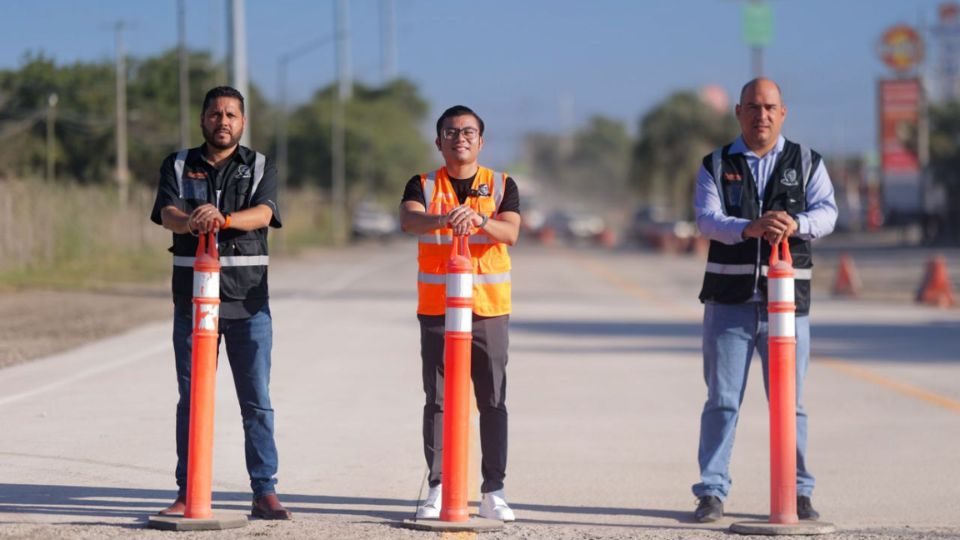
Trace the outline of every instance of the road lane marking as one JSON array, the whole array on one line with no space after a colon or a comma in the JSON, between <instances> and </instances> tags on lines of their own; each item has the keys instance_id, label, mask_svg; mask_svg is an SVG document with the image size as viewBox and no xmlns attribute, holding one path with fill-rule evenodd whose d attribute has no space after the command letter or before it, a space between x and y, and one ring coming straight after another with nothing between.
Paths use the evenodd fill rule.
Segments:
<instances>
[{"instance_id":1,"label":"road lane marking","mask_svg":"<svg viewBox=\"0 0 960 540\"><path fill-rule=\"evenodd\" d=\"M857 378L934 405L960 414L960 401L955 400L878 374L867 369L842 360L831 358L818 358L819 363Z\"/></svg>"},{"instance_id":2,"label":"road lane marking","mask_svg":"<svg viewBox=\"0 0 960 540\"><path fill-rule=\"evenodd\" d=\"M867 369L839 359L818 357L819 362L829 367L860 379L951 411L960 413L960 401L880 375ZM651 300L655 297L647 290L628 282L597 261L570 256L573 261L609 283L642 300ZM679 313L679 308L672 310Z\"/></svg>"},{"instance_id":3,"label":"road lane marking","mask_svg":"<svg viewBox=\"0 0 960 540\"><path fill-rule=\"evenodd\" d=\"M43 393L63 387L83 379L133 363L140 361L154 355L169 351L172 347L169 343L164 344L144 349L116 361L107 363L85 370L78 372L54 382L49 383L27 391L0 398L0 406L23 400Z\"/></svg>"}]
</instances>

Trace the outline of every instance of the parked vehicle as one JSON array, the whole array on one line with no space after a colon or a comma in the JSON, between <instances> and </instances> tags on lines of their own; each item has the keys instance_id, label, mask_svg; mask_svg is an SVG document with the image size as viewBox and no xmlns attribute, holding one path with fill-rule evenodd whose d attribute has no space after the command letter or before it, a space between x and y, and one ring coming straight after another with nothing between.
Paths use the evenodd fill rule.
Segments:
<instances>
[{"instance_id":1,"label":"parked vehicle","mask_svg":"<svg viewBox=\"0 0 960 540\"><path fill-rule=\"evenodd\" d=\"M398 233L399 229L398 219L395 215L384 210L378 205L371 201L361 201L355 208L353 213L351 230L353 238L357 239L364 238L372 238L384 240L389 239Z\"/></svg>"},{"instance_id":2,"label":"parked vehicle","mask_svg":"<svg viewBox=\"0 0 960 540\"><path fill-rule=\"evenodd\" d=\"M685 252L691 250L698 235L695 224L687 221L673 219L672 214L667 208L655 206L643 206L636 211L629 227L628 235L631 240L641 246L653 248L661 251L674 252Z\"/></svg>"}]
</instances>

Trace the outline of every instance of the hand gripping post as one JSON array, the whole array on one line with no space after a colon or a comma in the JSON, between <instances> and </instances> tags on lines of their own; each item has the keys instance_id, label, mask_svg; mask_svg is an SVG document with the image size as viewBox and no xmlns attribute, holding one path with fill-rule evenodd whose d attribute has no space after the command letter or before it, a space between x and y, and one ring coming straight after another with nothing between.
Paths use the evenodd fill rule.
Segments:
<instances>
[{"instance_id":1,"label":"hand gripping post","mask_svg":"<svg viewBox=\"0 0 960 540\"><path fill-rule=\"evenodd\" d=\"M783 260L779 256L780 246L773 246L769 262L768 281L768 329L769 409L771 472L771 498L770 523L797 524L796 493L796 355L794 273L788 242L783 241Z\"/></svg>"},{"instance_id":2,"label":"hand gripping post","mask_svg":"<svg viewBox=\"0 0 960 540\"><path fill-rule=\"evenodd\" d=\"M470 257L467 235L454 236L450 258L447 263L444 359L445 363L442 474L442 499L440 521L464 522L469 519L467 504L467 478L469 411L469 390L471 359L473 296L473 267Z\"/></svg>"},{"instance_id":3,"label":"hand gripping post","mask_svg":"<svg viewBox=\"0 0 960 540\"><path fill-rule=\"evenodd\" d=\"M212 454L214 423L214 402L218 339L218 325L220 298L219 287L220 265L215 237L213 232L200 236L194 267L193 296L194 311L193 316L191 385L186 502L185 518L208 519L212 517L211 503L212 493Z\"/></svg>"}]
</instances>

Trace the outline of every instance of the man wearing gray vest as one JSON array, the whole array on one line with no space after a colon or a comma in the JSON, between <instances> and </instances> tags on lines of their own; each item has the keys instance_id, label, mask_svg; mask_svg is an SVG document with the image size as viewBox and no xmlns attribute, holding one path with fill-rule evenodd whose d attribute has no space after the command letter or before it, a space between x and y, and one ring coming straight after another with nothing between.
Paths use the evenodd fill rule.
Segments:
<instances>
[{"instance_id":1,"label":"man wearing gray vest","mask_svg":"<svg viewBox=\"0 0 960 540\"><path fill-rule=\"evenodd\" d=\"M252 516L267 519L290 519L290 514L280 503L275 491L278 462L274 433L274 414L269 395L272 337L272 319L268 303L267 272L268 263L267 238L268 227L281 227L277 202L277 177L275 165L263 155L238 144L245 126L244 97L232 87L216 87L206 93L200 119L205 143L199 147L170 154L162 164L157 196L150 219L172 232L174 318L173 339L179 395L176 419L177 464L175 474L179 489L177 498L161 515L183 514L185 505L191 381L192 297L193 264L198 242L197 235L216 231L221 263L219 333L225 343L243 420L246 464L253 494Z\"/></svg>"},{"instance_id":2,"label":"man wearing gray vest","mask_svg":"<svg viewBox=\"0 0 960 540\"><path fill-rule=\"evenodd\" d=\"M806 465L807 417L802 404L802 389L810 354L810 289L812 265L811 240L831 234L838 216L833 187L820 154L784 138L780 131L787 112L779 86L771 79L757 78L744 85L735 112L743 134L732 143L706 156L698 172L694 204L698 228L711 241L700 300L704 303L703 336L703 372L708 391L701 418L699 452L700 482L692 486L699 503L694 515L698 522L711 522L723 518L723 502L730 490L729 465L740 406L754 349L761 355L765 389L767 385L767 268L771 247L787 238L795 266L796 334L797 511L799 519L814 520L820 516L810 502L815 482Z\"/></svg>"}]
</instances>

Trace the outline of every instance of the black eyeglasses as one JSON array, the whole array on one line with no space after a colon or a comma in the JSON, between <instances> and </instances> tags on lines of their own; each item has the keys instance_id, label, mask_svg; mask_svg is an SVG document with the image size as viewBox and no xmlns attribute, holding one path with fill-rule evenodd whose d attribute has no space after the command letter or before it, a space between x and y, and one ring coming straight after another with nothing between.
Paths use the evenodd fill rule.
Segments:
<instances>
[{"instance_id":1,"label":"black eyeglasses","mask_svg":"<svg viewBox=\"0 0 960 540\"><path fill-rule=\"evenodd\" d=\"M444 139L449 140L456 140L462 134L464 138L470 141L475 140L479 134L479 130L473 127L457 128L449 127L441 129L441 133Z\"/></svg>"}]
</instances>

